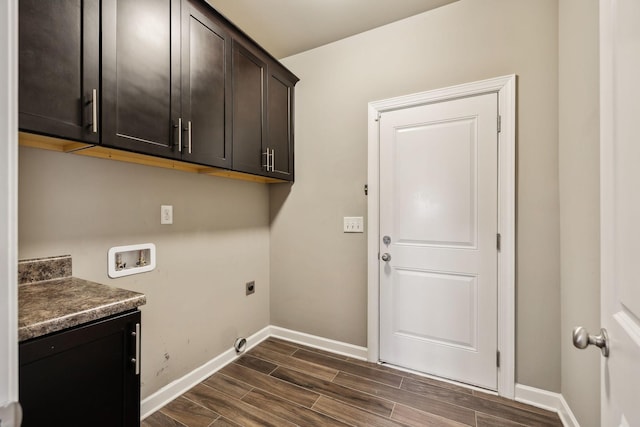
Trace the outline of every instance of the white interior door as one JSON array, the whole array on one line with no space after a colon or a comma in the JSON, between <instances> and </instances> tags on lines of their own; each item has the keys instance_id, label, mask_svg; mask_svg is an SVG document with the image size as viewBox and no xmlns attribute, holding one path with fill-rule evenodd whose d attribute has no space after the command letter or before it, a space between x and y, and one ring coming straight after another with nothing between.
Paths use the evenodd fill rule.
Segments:
<instances>
[{"instance_id":1,"label":"white interior door","mask_svg":"<svg viewBox=\"0 0 640 427\"><path fill-rule=\"evenodd\" d=\"M497 145L498 95L491 93L387 112L380 116L380 264L380 361L491 389L497 390L497 275L498 149Z\"/></svg>"},{"instance_id":2,"label":"white interior door","mask_svg":"<svg viewBox=\"0 0 640 427\"><path fill-rule=\"evenodd\" d=\"M638 188L640 181L640 139L637 127L640 115L640 2L636 0L601 0L601 182L601 315L602 325L608 332L610 340L610 356L602 360L601 396L602 404L602 426L640 426L640 285L637 268L640 257L640 195Z\"/></svg>"}]
</instances>

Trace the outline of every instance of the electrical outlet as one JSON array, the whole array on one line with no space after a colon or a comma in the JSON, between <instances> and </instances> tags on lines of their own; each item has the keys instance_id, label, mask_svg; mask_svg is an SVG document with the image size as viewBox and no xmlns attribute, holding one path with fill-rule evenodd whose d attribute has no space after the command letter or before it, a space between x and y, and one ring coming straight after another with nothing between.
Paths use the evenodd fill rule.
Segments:
<instances>
[{"instance_id":1,"label":"electrical outlet","mask_svg":"<svg viewBox=\"0 0 640 427\"><path fill-rule=\"evenodd\" d=\"M246 283L246 295L250 295L254 293L255 293L255 281L251 281Z\"/></svg>"},{"instance_id":2,"label":"electrical outlet","mask_svg":"<svg viewBox=\"0 0 640 427\"><path fill-rule=\"evenodd\" d=\"M363 217L344 217L344 225L343 229L344 233L363 233L364 231L363 221Z\"/></svg>"},{"instance_id":3,"label":"electrical outlet","mask_svg":"<svg viewBox=\"0 0 640 427\"><path fill-rule=\"evenodd\" d=\"M171 205L161 205L161 224L173 224L173 206Z\"/></svg>"}]
</instances>

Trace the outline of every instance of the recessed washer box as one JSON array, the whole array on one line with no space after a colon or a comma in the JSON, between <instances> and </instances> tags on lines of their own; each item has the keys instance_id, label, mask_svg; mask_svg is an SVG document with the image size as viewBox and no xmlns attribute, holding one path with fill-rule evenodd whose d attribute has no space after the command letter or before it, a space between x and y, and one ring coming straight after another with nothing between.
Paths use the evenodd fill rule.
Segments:
<instances>
[{"instance_id":1,"label":"recessed washer box","mask_svg":"<svg viewBox=\"0 0 640 427\"><path fill-rule=\"evenodd\" d=\"M113 247L108 250L108 274L110 278L115 278L152 271L156 266L156 248L154 243L146 243L142 244Z\"/></svg>"}]
</instances>

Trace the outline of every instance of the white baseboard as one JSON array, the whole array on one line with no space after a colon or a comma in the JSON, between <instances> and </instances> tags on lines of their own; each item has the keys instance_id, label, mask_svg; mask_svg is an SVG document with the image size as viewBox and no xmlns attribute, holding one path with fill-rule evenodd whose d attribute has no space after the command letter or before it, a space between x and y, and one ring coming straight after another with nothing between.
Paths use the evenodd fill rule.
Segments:
<instances>
[{"instance_id":1,"label":"white baseboard","mask_svg":"<svg viewBox=\"0 0 640 427\"><path fill-rule=\"evenodd\" d=\"M580 427L578 422L562 394L551 392L544 390L520 384L516 384L515 389L515 400L527 404L558 413L564 427Z\"/></svg>"},{"instance_id":2,"label":"white baseboard","mask_svg":"<svg viewBox=\"0 0 640 427\"><path fill-rule=\"evenodd\" d=\"M368 352L367 348L329 339L308 334L287 329L271 325L270 336L287 340L293 342L338 354L362 360L367 360Z\"/></svg>"},{"instance_id":3,"label":"white baseboard","mask_svg":"<svg viewBox=\"0 0 640 427\"><path fill-rule=\"evenodd\" d=\"M231 348L182 377L172 382L141 401L141 419L144 419L213 374L238 358L234 348ZM250 349L271 336L331 352L366 361L368 349L350 344L274 326L268 326L247 338L246 350Z\"/></svg>"},{"instance_id":4,"label":"white baseboard","mask_svg":"<svg viewBox=\"0 0 640 427\"><path fill-rule=\"evenodd\" d=\"M236 353L235 349L232 347L184 376L172 382L146 398L141 403L141 421L168 403L184 393L239 357ZM246 351L255 346L270 336L270 326L266 327L247 338Z\"/></svg>"}]
</instances>

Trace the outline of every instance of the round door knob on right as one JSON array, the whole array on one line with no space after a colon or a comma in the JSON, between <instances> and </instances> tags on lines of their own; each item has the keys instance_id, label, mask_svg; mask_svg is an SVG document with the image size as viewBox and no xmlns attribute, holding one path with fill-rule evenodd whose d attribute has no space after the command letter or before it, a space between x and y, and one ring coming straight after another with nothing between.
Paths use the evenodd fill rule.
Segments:
<instances>
[{"instance_id":1,"label":"round door knob on right","mask_svg":"<svg viewBox=\"0 0 640 427\"><path fill-rule=\"evenodd\" d=\"M383 255L382 253L381 259L386 262L390 261L391 259L391 255L388 253L384 253Z\"/></svg>"},{"instance_id":2,"label":"round door knob on right","mask_svg":"<svg viewBox=\"0 0 640 427\"><path fill-rule=\"evenodd\" d=\"M580 349L584 349L590 345L594 345L601 349L602 354L605 358L609 356L609 338L606 329L602 328L600 335L590 335L584 327L576 327L573 331L573 343L576 348Z\"/></svg>"}]
</instances>

